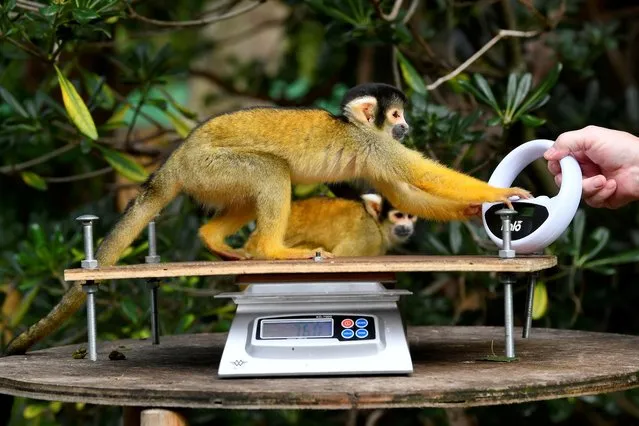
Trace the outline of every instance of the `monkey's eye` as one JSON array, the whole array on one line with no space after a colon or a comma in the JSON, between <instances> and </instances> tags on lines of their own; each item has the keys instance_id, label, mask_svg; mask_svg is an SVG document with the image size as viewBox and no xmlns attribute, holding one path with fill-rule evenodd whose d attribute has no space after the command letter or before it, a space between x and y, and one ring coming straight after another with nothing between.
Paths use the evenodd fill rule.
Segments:
<instances>
[{"instance_id":1,"label":"monkey's eye","mask_svg":"<svg viewBox=\"0 0 639 426\"><path fill-rule=\"evenodd\" d=\"M399 118L400 116L399 112L397 110L393 112L392 116L395 118Z\"/></svg>"},{"instance_id":2,"label":"monkey's eye","mask_svg":"<svg viewBox=\"0 0 639 426\"><path fill-rule=\"evenodd\" d=\"M410 221L411 220L414 218L414 215L410 214L408 214L407 217Z\"/></svg>"},{"instance_id":3,"label":"monkey's eye","mask_svg":"<svg viewBox=\"0 0 639 426\"><path fill-rule=\"evenodd\" d=\"M398 219L402 219L404 216L404 214L400 212L395 212L393 215L394 218Z\"/></svg>"}]
</instances>

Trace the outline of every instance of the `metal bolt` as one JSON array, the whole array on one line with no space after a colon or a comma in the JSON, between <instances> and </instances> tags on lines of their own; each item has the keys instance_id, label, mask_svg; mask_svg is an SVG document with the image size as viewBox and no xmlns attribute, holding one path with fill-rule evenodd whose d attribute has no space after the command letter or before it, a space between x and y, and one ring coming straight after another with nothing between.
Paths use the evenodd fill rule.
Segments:
<instances>
[{"instance_id":1,"label":"metal bolt","mask_svg":"<svg viewBox=\"0 0 639 426\"><path fill-rule=\"evenodd\" d=\"M158 279L153 278L148 281L147 285L150 291L151 316L151 320L152 342L156 345L160 343L159 338L160 334L159 330L158 309L158 287L159 289Z\"/></svg>"},{"instance_id":2,"label":"metal bolt","mask_svg":"<svg viewBox=\"0 0 639 426\"><path fill-rule=\"evenodd\" d=\"M528 338L530 330L532 326L532 316L534 296L534 290L537 274L538 273L534 272L529 275L529 279L527 291L526 310L526 320L523 328L522 335L523 338Z\"/></svg>"},{"instance_id":3,"label":"metal bolt","mask_svg":"<svg viewBox=\"0 0 639 426\"><path fill-rule=\"evenodd\" d=\"M88 334L89 356L92 362L97 360L96 328L95 301L95 294L98 290L98 286L92 283L92 281L88 281L83 287L83 291L87 293L87 328Z\"/></svg>"},{"instance_id":4,"label":"metal bolt","mask_svg":"<svg viewBox=\"0 0 639 426\"><path fill-rule=\"evenodd\" d=\"M148 239L149 247L148 256L145 256L145 263L160 263L160 257L157 253L156 238L155 222L153 219L148 225Z\"/></svg>"},{"instance_id":5,"label":"metal bolt","mask_svg":"<svg viewBox=\"0 0 639 426\"><path fill-rule=\"evenodd\" d=\"M511 232L510 228L511 220L517 213L516 210L505 208L497 211L496 214L500 216L502 224L502 249L499 250L499 257L504 258L515 258L515 252L511 246Z\"/></svg>"},{"instance_id":6,"label":"metal bolt","mask_svg":"<svg viewBox=\"0 0 639 426\"><path fill-rule=\"evenodd\" d=\"M98 264L96 259L94 259L93 246L93 236L92 229L94 221L99 219L99 217L94 215L83 215L76 218L77 221L81 222L83 226L84 242L85 259L81 261L81 267L87 269L92 269L97 268Z\"/></svg>"},{"instance_id":7,"label":"metal bolt","mask_svg":"<svg viewBox=\"0 0 639 426\"><path fill-rule=\"evenodd\" d=\"M513 299L512 286L515 281L514 277L512 273L503 273L501 276L501 280L504 285L504 297L505 331L505 354L507 358L514 358L515 356L513 328Z\"/></svg>"},{"instance_id":8,"label":"metal bolt","mask_svg":"<svg viewBox=\"0 0 639 426\"><path fill-rule=\"evenodd\" d=\"M313 259L316 262L322 261L322 256L320 251L316 251L315 255Z\"/></svg>"}]
</instances>

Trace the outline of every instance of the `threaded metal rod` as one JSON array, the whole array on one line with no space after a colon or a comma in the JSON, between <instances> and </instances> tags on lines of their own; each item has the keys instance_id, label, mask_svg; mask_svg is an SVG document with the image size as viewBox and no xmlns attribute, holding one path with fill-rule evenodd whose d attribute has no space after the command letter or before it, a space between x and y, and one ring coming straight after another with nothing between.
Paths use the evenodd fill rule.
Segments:
<instances>
[{"instance_id":1,"label":"threaded metal rod","mask_svg":"<svg viewBox=\"0 0 639 426\"><path fill-rule=\"evenodd\" d=\"M150 282L150 291L151 313L151 323L152 339L152 343L156 345L160 343L159 340L160 333L159 330L158 305L158 286L156 282Z\"/></svg>"},{"instance_id":2,"label":"threaded metal rod","mask_svg":"<svg viewBox=\"0 0 639 426\"><path fill-rule=\"evenodd\" d=\"M514 358L515 354L513 328L513 297L512 286L515 280L511 274L502 274L502 281L504 285L504 308L505 330L505 354L507 358Z\"/></svg>"},{"instance_id":3,"label":"threaded metal rod","mask_svg":"<svg viewBox=\"0 0 639 426\"><path fill-rule=\"evenodd\" d=\"M532 324L532 317L534 297L534 290L536 279L535 274L530 274L529 279L527 291L526 308L526 320L523 328L522 335L523 338L528 338Z\"/></svg>"},{"instance_id":4,"label":"threaded metal rod","mask_svg":"<svg viewBox=\"0 0 639 426\"><path fill-rule=\"evenodd\" d=\"M91 361L97 361L97 340L96 331L97 327L96 323L95 306L95 294L97 291L97 287L92 281L88 281L83 287L83 289L87 294L87 299L86 303L87 307L87 329L88 335L89 357Z\"/></svg>"}]
</instances>

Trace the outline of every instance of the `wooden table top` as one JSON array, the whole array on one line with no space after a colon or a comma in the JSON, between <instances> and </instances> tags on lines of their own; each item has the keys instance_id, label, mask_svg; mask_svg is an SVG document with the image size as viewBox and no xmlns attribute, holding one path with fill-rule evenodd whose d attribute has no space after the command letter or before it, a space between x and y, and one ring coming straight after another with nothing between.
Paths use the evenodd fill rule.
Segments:
<instances>
[{"instance_id":1,"label":"wooden table top","mask_svg":"<svg viewBox=\"0 0 639 426\"><path fill-rule=\"evenodd\" d=\"M455 271L502 272L532 272L554 267L558 263L555 256L532 255L520 256L510 259L502 259L497 256L477 255L455 256L431 255L397 255L393 256L365 257L339 257L316 262L312 260L262 260L228 261L172 262L153 264L120 265L91 269L76 268L64 270L64 280L69 281L141 278L160 278L182 276L196 276L260 274L301 274L318 273L323 274L346 273Z\"/></svg>"},{"instance_id":2,"label":"wooden table top","mask_svg":"<svg viewBox=\"0 0 639 426\"><path fill-rule=\"evenodd\" d=\"M98 343L98 361L72 358L72 353L82 345L55 347L0 359L0 393L39 399L126 406L254 409L275 409L300 408L323 409L475 406L522 402L619 391L639 387L639 336L532 328L530 339L521 339L521 329L515 328L517 361L508 363L480 360L491 353L491 341L496 354L503 354L504 329L500 327L429 326L407 328L414 369L413 375L396 376L230 379L217 379L217 371L226 333L162 336L160 345L154 346L147 340L123 340ZM111 361L107 355L117 349L126 355L127 360Z\"/></svg>"}]
</instances>

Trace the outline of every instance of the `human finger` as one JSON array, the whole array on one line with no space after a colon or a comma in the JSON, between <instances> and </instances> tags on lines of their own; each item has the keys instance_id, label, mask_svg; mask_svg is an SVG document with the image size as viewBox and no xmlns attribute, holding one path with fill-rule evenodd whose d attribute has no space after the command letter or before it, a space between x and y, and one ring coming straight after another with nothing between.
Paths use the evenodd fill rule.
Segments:
<instances>
[{"instance_id":1,"label":"human finger","mask_svg":"<svg viewBox=\"0 0 639 426\"><path fill-rule=\"evenodd\" d=\"M589 198L594 196L602 190L607 184L606 178L602 175L598 175L593 177L587 178L582 180L583 198ZM609 181L614 183L614 180ZM616 182L615 187L616 189Z\"/></svg>"},{"instance_id":2,"label":"human finger","mask_svg":"<svg viewBox=\"0 0 639 426\"><path fill-rule=\"evenodd\" d=\"M588 197L584 197L584 201L590 206L596 208L606 207L611 205L610 199L614 194L617 188L616 180L612 179L605 182L604 186L594 192Z\"/></svg>"},{"instance_id":3,"label":"human finger","mask_svg":"<svg viewBox=\"0 0 639 426\"><path fill-rule=\"evenodd\" d=\"M557 160L552 160L547 163L547 167L551 174L556 175L561 173L561 169L560 164Z\"/></svg>"},{"instance_id":4,"label":"human finger","mask_svg":"<svg viewBox=\"0 0 639 426\"><path fill-rule=\"evenodd\" d=\"M564 132L558 137L552 147L547 150L544 154L544 158L547 160L559 160L572 153L583 151L587 151L592 145L597 130L595 126L588 126L578 130Z\"/></svg>"}]
</instances>

